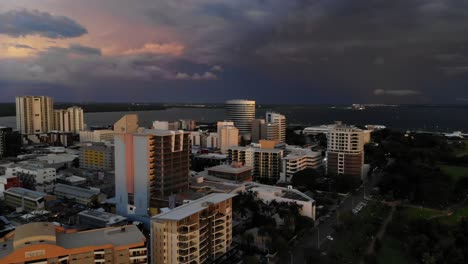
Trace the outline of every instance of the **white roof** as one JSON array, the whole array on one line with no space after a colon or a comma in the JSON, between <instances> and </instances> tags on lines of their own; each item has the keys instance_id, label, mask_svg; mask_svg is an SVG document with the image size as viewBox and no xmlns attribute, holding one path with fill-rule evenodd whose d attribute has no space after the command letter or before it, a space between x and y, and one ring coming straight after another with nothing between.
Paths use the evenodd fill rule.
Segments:
<instances>
[{"instance_id":1,"label":"white roof","mask_svg":"<svg viewBox=\"0 0 468 264\"><path fill-rule=\"evenodd\" d=\"M184 205L177 207L172 210L168 212L162 213L152 217L152 220L156 221L160 220L179 221L201 211L205 210L209 204L216 204L227 200L236 196L236 194L213 193L213 194L208 195Z\"/></svg>"}]
</instances>

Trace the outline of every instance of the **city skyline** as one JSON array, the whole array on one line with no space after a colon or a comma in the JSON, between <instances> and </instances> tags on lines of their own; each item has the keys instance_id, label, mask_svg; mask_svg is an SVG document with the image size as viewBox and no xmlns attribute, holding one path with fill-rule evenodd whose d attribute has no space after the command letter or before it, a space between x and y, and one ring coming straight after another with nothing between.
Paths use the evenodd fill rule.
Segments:
<instances>
[{"instance_id":1,"label":"city skyline","mask_svg":"<svg viewBox=\"0 0 468 264\"><path fill-rule=\"evenodd\" d=\"M231 98L249 98L264 103L323 103L327 104L352 103L432 103L460 104L468 102L467 79L465 26L468 19L468 4L456 0L404 1L385 2L364 0L354 1L222 1L202 0L194 1L144 0L134 4L127 0L82 1L28 0L3 0L0 9L0 89L3 102L12 102L17 95L41 94L54 97L57 101L138 102L221 102Z\"/></svg>"}]
</instances>

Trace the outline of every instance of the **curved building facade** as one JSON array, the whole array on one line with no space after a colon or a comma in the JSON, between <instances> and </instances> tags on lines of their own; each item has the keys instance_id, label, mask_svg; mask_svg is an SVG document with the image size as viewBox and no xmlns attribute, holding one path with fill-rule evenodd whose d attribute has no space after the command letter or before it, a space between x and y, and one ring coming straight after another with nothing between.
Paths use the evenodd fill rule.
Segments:
<instances>
[{"instance_id":1,"label":"curved building facade","mask_svg":"<svg viewBox=\"0 0 468 264\"><path fill-rule=\"evenodd\" d=\"M230 100L226 102L226 113L229 120L233 121L235 125L238 129L240 134L245 136L246 135L250 135L252 127L252 122L255 118L255 101L251 100Z\"/></svg>"}]
</instances>

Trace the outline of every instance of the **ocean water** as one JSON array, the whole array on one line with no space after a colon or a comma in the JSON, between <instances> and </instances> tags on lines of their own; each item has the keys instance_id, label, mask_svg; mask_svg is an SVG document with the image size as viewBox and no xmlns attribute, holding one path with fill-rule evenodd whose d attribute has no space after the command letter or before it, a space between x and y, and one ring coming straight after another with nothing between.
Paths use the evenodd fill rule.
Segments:
<instances>
[{"instance_id":1,"label":"ocean water","mask_svg":"<svg viewBox=\"0 0 468 264\"><path fill-rule=\"evenodd\" d=\"M335 121L343 121L344 123L357 125L374 124L384 125L390 128L398 130L417 130L446 132L459 131L468 132L468 107L430 107L416 106L370 107L364 110L354 110L343 107L317 106L280 106L264 108L260 106L257 110L257 117L263 117L268 110L279 112L285 115L289 125L296 125L309 126L333 123ZM123 114L134 113L139 114L140 126L150 126L153 120L163 120L172 121L180 119L193 119L202 122L212 122L226 119L225 111L221 108L169 108L164 110L131 112L115 112L85 113L85 123L89 126L97 126L110 125L117 121ZM0 126L16 127L16 121L14 116L9 117L0 117Z\"/></svg>"}]
</instances>

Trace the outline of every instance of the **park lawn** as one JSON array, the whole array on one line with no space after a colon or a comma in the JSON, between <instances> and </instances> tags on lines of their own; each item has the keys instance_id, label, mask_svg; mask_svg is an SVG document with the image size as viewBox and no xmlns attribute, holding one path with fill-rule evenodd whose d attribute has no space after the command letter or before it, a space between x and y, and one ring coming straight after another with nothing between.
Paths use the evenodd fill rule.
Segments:
<instances>
[{"instance_id":1,"label":"park lawn","mask_svg":"<svg viewBox=\"0 0 468 264\"><path fill-rule=\"evenodd\" d=\"M453 225L455 224L463 218L468 218L468 206L467 206L457 209L452 215L445 217L441 217L440 220L441 222L449 225Z\"/></svg>"},{"instance_id":2,"label":"park lawn","mask_svg":"<svg viewBox=\"0 0 468 264\"><path fill-rule=\"evenodd\" d=\"M406 207L402 209L402 212L407 215L410 220L425 219L429 219L432 217L436 216L441 215L441 212L436 210L425 208L420 209L418 208Z\"/></svg>"},{"instance_id":3,"label":"park lawn","mask_svg":"<svg viewBox=\"0 0 468 264\"><path fill-rule=\"evenodd\" d=\"M468 177L468 167L459 166L445 165L440 165L440 167L442 171L443 172L449 176L455 181L465 177Z\"/></svg>"},{"instance_id":4,"label":"park lawn","mask_svg":"<svg viewBox=\"0 0 468 264\"><path fill-rule=\"evenodd\" d=\"M382 245L380 249L377 254L377 264L392 264L397 263L401 264L410 263L414 263L408 255L404 251L403 244L399 241L393 237L386 235L382 241Z\"/></svg>"}]
</instances>

